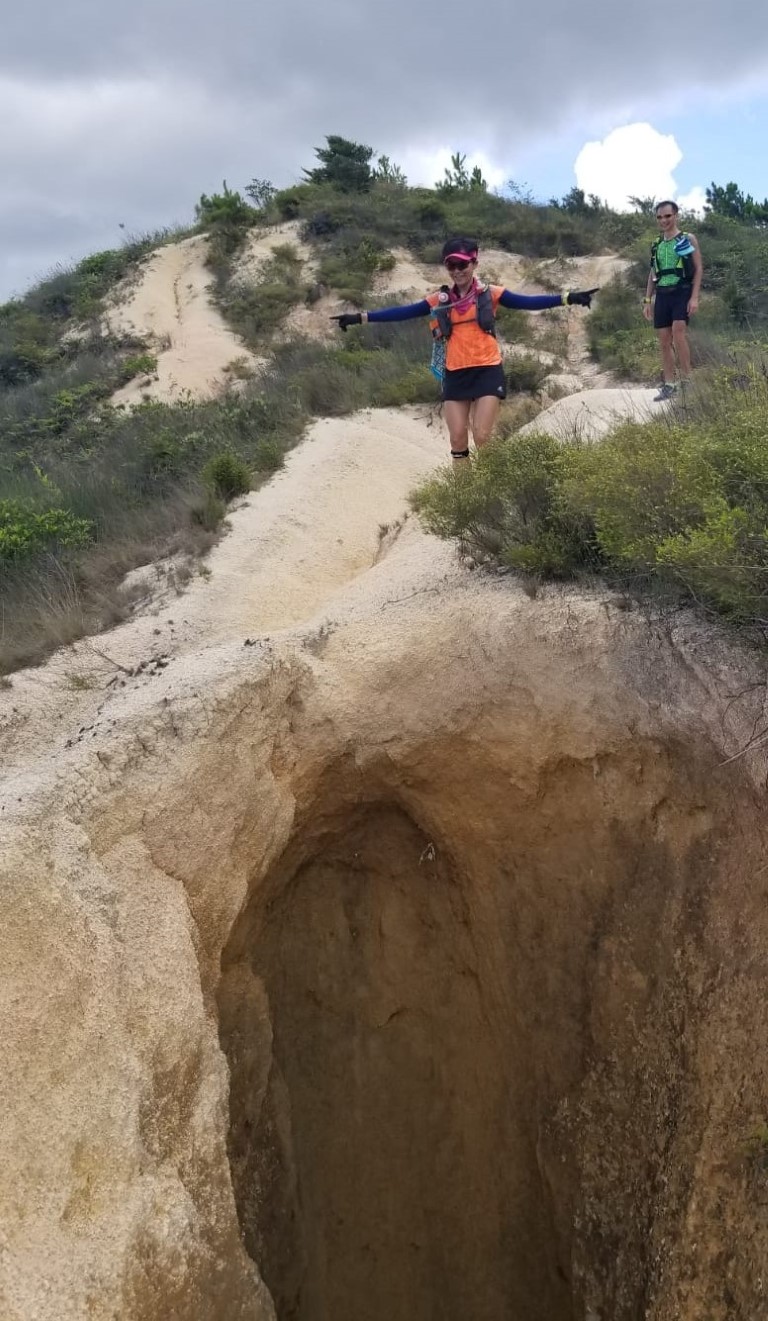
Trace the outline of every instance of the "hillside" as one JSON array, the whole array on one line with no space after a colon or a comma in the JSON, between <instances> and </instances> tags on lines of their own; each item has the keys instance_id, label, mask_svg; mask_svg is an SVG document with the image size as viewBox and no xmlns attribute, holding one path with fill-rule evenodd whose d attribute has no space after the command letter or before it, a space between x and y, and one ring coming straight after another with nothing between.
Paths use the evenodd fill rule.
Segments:
<instances>
[{"instance_id":1,"label":"hillside","mask_svg":"<svg viewBox=\"0 0 768 1321\"><path fill-rule=\"evenodd\" d=\"M468 199L414 196L380 207L368 249L352 225L365 200L294 190L262 217L219 218L201 232L138 250L85 296L82 271L54 290L63 312L52 331L53 290L5 316L15 338L5 366L30 372L2 392L5 505L34 544L5 558L5 680L0 692L0 868L3 1013L0 1017L0 1314L9 1321L427 1321L597 1321L761 1321L766 1254L766 991L766 665L756 638L763 597L762 412L759 378L660 413L648 387L609 373L590 351L591 313L510 316L500 325L512 388L498 442L462 479L449 471L422 327L331 336L327 319L336 308L413 293L438 282L431 233ZM633 277L632 254L604 249L599 220L512 214L481 197L486 274L528 290ZM536 238L514 252L511 230ZM419 206L425 231L407 236Z\"/></svg>"}]
</instances>

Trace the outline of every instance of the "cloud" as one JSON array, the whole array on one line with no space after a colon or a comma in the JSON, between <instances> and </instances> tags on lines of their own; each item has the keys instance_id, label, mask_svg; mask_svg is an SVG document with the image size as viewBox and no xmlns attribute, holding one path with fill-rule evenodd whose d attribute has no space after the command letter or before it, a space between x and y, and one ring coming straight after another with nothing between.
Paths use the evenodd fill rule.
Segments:
<instances>
[{"instance_id":1,"label":"cloud","mask_svg":"<svg viewBox=\"0 0 768 1321\"><path fill-rule=\"evenodd\" d=\"M148 77L124 78L90 84L29 82L0 77L0 122L15 128L0 141L0 168L4 182L0 210L0 298L47 273L56 262L65 264L99 248L117 246L125 232L134 236L176 223L190 223L199 193L219 189L224 179L241 187L258 171L248 146L260 132L275 131L277 108L251 107L186 79L157 84Z\"/></svg>"},{"instance_id":2,"label":"cloud","mask_svg":"<svg viewBox=\"0 0 768 1321\"><path fill-rule=\"evenodd\" d=\"M675 199L682 210L698 215L703 215L706 202L706 192L704 188L700 186L696 186L688 192L684 194L675 195Z\"/></svg>"},{"instance_id":3,"label":"cloud","mask_svg":"<svg viewBox=\"0 0 768 1321\"><path fill-rule=\"evenodd\" d=\"M678 189L673 173L683 158L683 154L674 136L660 133L648 123L634 123L613 130L603 140L586 143L575 160L574 168L578 187L589 195L594 194L616 210L631 210L630 197L678 200L682 206L685 200L677 197ZM696 204L690 209L701 209L704 201L704 190L697 186L686 197L685 202Z\"/></svg>"},{"instance_id":4,"label":"cloud","mask_svg":"<svg viewBox=\"0 0 768 1321\"><path fill-rule=\"evenodd\" d=\"M101 241L121 221L147 227L190 214L196 196L221 184L242 187L254 174L288 185L313 161L313 149L331 132L363 141L400 163L414 161L410 175L434 182L445 150L466 152L495 181L515 175L514 160L570 125L626 115L640 119L664 90L666 108L703 88L709 96L745 85L768 67L768 8L747 0L701 0L683 42L655 42L652 59L637 59L637 44L647 36L647 21L607 0L550 0L543 28L540 10L487 0L477 32L456 44L450 34L466 34L466 4L444 0L439 10L407 0L390 0L385 9L369 0L327 0L320 6L301 0L136 0L123 6L96 0L25 0L4 12L0 51L1 175L0 230L23 232L29 206L45 235L8 254L15 280L57 245L63 211L83 222L81 252ZM0 267L0 294L11 277Z\"/></svg>"},{"instance_id":5,"label":"cloud","mask_svg":"<svg viewBox=\"0 0 768 1321\"><path fill-rule=\"evenodd\" d=\"M400 151L398 161L411 185L431 187L444 178L446 169L451 169L452 158L458 148L442 147L422 149L408 147ZM465 157L465 168L470 174L477 165L491 189L500 189L510 176L483 151L468 149L462 153Z\"/></svg>"}]
</instances>

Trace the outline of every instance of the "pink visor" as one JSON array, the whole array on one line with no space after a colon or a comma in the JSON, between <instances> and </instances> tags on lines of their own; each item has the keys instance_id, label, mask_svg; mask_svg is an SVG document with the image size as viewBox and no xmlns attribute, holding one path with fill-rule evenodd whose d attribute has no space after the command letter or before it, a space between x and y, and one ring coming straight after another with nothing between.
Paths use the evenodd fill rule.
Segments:
<instances>
[{"instance_id":1,"label":"pink visor","mask_svg":"<svg viewBox=\"0 0 768 1321\"><path fill-rule=\"evenodd\" d=\"M467 262L472 261L477 259L477 251L470 253L451 253L447 254L443 261L444 264L451 260L459 260Z\"/></svg>"}]
</instances>

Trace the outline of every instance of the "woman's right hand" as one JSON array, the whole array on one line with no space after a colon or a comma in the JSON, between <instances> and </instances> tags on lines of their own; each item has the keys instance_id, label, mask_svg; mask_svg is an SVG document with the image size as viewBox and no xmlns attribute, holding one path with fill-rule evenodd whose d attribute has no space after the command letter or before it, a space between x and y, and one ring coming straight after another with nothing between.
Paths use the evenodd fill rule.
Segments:
<instances>
[{"instance_id":1,"label":"woman's right hand","mask_svg":"<svg viewBox=\"0 0 768 1321\"><path fill-rule=\"evenodd\" d=\"M642 309L644 318L649 322L652 318L653 311L652 307L652 303L644 300Z\"/></svg>"}]
</instances>

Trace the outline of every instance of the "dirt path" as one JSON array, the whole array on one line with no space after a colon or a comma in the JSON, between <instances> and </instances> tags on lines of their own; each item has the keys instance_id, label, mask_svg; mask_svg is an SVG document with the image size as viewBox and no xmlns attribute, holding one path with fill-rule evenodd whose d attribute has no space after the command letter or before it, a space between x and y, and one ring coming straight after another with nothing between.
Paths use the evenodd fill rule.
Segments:
<instances>
[{"instance_id":1,"label":"dirt path","mask_svg":"<svg viewBox=\"0 0 768 1321\"><path fill-rule=\"evenodd\" d=\"M245 359L254 368L259 362L228 327L210 298L211 271L206 267L207 237L201 234L157 249L143 266L137 282L131 288L120 290L106 317L109 330L115 334L135 334L149 343L157 357L157 371L150 377L137 377L113 395L113 403L134 404L146 398L175 402L188 395L198 398L210 397L222 389L229 379L226 368L236 359Z\"/></svg>"},{"instance_id":2,"label":"dirt path","mask_svg":"<svg viewBox=\"0 0 768 1321\"><path fill-rule=\"evenodd\" d=\"M46 665L14 674L10 689L0 692L0 760L7 771L45 755L51 741L59 747L89 724L122 689L145 685L159 669L172 665L182 679L186 656L229 643L256 638L308 622L376 562L385 531L406 513L408 491L435 466L445 461L445 436L428 412L379 410L345 419L326 419L315 423L302 443L288 454L284 470L230 513L230 531L209 556L203 571L179 597L171 592L145 612L105 634L83 640L55 654Z\"/></svg>"},{"instance_id":3,"label":"dirt path","mask_svg":"<svg viewBox=\"0 0 768 1321\"><path fill-rule=\"evenodd\" d=\"M309 627L354 587L355 598L372 590L370 570L380 556L382 537L392 538L387 529L404 518L409 490L428 472L447 460L445 428L426 410L376 410L349 418L319 420L288 458L284 470L230 514L230 530L183 593L177 596L171 587L124 624L99 637L84 640L57 653L45 666L13 675L10 688L0 693L0 756L8 770L30 764L83 735L96 717L104 718L115 695L149 684L153 675L171 665L182 683L187 658L217 647L257 640L275 631ZM218 387L226 363L243 350L209 302L204 239L196 238L158 250L150 259L130 299L112 313L116 324L171 343L160 359L153 396L171 398L186 390L203 395ZM536 424L569 431L575 423L591 436L607 429L618 417L648 410L650 392L619 390L576 394L541 415ZM257 266L276 243L296 241L295 227L286 226L269 235L253 236L248 259ZM495 277L516 287L525 286L523 263L508 254L489 254ZM388 275L392 284L424 278L430 271L405 260ZM397 551L400 555L422 537L412 522ZM593 266L580 269L582 279L598 283L605 273ZM569 326L582 326L580 312L567 313ZM571 342L579 348L581 330L571 330ZM376 592L383 590L381 572L376 572Z\"/></svg>"},{"instance_id":4,"label":"dirt path","mask_svg":"<svg viewBox=\"0 0 768 1321\"><path fill-rule=\"evenodd\" d=\"M583 386L589 389L600 390L616 387L616 378L602 369L593 359L590 352L587 318L588 314L576 310L568 317L568 370L580 379ZM603 287L617 276L625 273L630 263L611 254L571 259L564 270L565 282L568 286L582 288Z\"/></svg>"}]
</instances>

